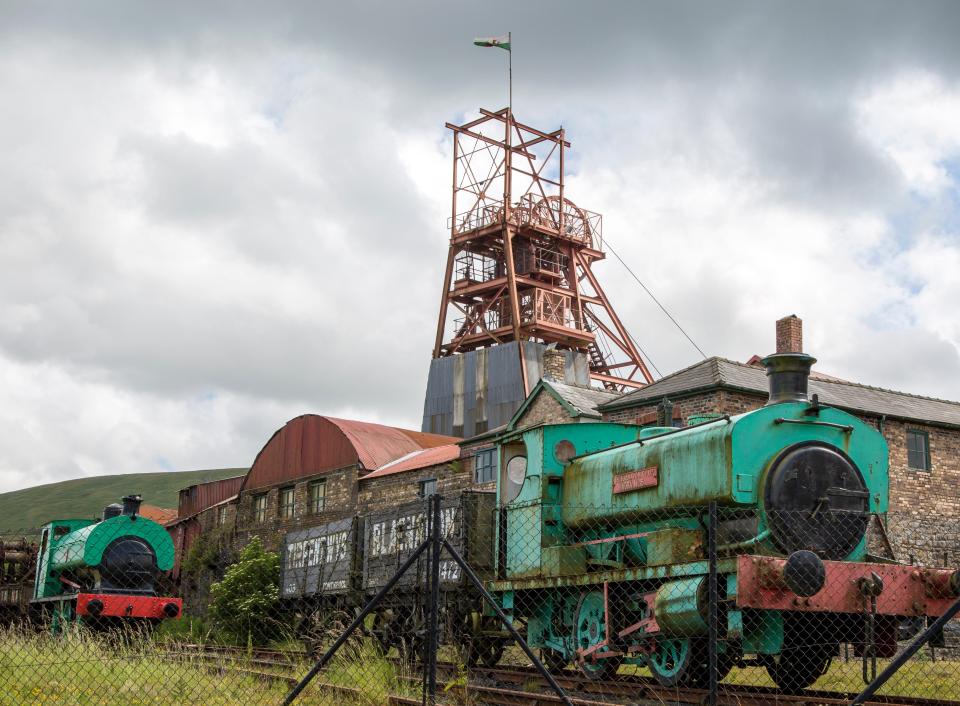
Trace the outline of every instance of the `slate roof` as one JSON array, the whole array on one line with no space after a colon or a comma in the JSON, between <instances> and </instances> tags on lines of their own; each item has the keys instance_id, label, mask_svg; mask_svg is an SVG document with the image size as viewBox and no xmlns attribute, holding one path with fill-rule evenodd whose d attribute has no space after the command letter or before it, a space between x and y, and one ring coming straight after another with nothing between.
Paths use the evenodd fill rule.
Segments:
<instances>
[{"instance_id":1,"label":"slate roof","mask_svg":"<svg viewBox=\"0 0 960 706\"><path fill-rule=\"evenodd\" d=\"M544 378L542 382L554 391L561 402L573 410L575 416L584 416L600 418L599 406L612 402L620 397L621 393L589 387L574 386Z\"/></svg>"},{"instance_id":2,"label":"slate roof","mask_svg":"<svg viewBox=\"0 0 960 706\"><path fill-rule=\"evenodd\" d=\"M855 412L862 412L908 420L960 427L960 403L910 394L841 380L827 376L819 377L813 372L809 384L809 393L818 395L822 403ZM713 357L669 375L639 390L629 393L602 406L603 411L618 409L668 397L677 397L710 389L732 389L766 395L768 390L765 369L717 357Z\"/></svg>"}]
</instances>

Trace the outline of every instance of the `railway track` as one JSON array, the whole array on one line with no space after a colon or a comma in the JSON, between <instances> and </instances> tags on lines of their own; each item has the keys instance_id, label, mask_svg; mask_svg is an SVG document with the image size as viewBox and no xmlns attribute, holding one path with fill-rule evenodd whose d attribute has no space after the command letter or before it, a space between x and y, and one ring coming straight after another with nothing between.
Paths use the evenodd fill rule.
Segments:
<instances>
[{"instance_id":1,"label":"railway track","mask_svg":"<svg viewBox=\"0 0 960 706\"><path fill-rule=\"evenodd\" d=\"M469 685L458 684L462 668L453 662L438 661L438 687L446 694L457 694L469 703L488 704L495 706L543 706L562 703L534 668L525 666L471 667ZM616 680L592 681L571 670L562 670L552 674L576 706L650 706L664 704L705 704L708 695L705 689L673 688L663 687L650 677L622 675ZM172 658L200 660L207 668L231 671L266 680L278 680L292 687L298 680L293 670L303 673L308 662L306 651L284 651L204 645L180 645L166 654ZM807 691L800 695L785 695L774 688L721 684L717 703L726 706L758 706L770 704L794 704L831 706L848 704L855 695L837 692ZM867 702L868 706L960 706L960 701L914 697L879 695ZM361 700L363 696L359 689L317 681L317 687L339 696ZM406 665L407 675L399 678L410 683L419 683L422 665ZM396 706L419 704L421 700L391 695L389 705ZM399 666L400 658L387 658Z\"/></svg>"}]
</instances>

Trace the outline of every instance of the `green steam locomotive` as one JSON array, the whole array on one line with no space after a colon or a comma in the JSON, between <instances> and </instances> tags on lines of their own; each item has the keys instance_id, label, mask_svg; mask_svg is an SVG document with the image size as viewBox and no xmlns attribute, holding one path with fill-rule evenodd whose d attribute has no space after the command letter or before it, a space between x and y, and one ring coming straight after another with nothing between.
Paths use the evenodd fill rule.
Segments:
<instances>
[{"instance_id":1,"label":"green steam locomotive","mask_svg":"<svg viewBox=\"0 0 960 706\"><path fill-rule=\"evenodd\" d=\"M709 615L716 615L718 678L735 666L764 666L778 687L791 690L809 686L825 672L840 643L852 644L859 655L891 656L896 648L897 630L902 621L940 615L960 592L960 570L918 569L872 553L872 535L882 535L888 500L888 451L883 435L857 417L807 399L807 380L814 358L801 354L778 354L765 359L770 387L769 404L758 410L678 429L636 427L604 423L549 425L523 430L500 440L496 577L489 585L505 613L526 626L526 639L553 669L572 663L594 679L612 676L622 663L646 667L663 686L701 686L707 684ZM711 612L707 530L713 506L717 612Z\"/></svg>"},{"instance_id":2,"label":"green steam locomotive","mask_svg":"<svg viewBox=\"0 0 960 706\"><path fill-rule=\"evenodd\" d=\"M162 572L171 570L174 560L173 542L164 527L138 514L141 502L140 495L123 497L123 504L108 504L100 520L74 519L52 520L43 527L37 556L32 599L28 606L32 618L50 623L54 632L61 632L69 623L76 622L99 628L132 623L152 624L179 616L182 609L181 598L159 595Z\"/></svg>"}]
</instances>

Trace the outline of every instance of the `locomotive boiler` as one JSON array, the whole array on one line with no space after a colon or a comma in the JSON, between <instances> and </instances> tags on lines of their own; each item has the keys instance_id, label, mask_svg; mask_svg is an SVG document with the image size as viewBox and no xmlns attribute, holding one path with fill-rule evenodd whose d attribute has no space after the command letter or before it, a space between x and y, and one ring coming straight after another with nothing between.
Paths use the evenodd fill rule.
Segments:
<instances>
[{"instance_id":1,"label":"locomotive boiler","mask_svg":"<svg viewBox=\"0 0 960 706\"><path fill-rule=\"evenodd\" d=\"M181 615L181 598L158 595L158 585L162 572L172 569L174 557L173 542L163 526L139 515L140 495L123 497L123 505L113 504L106 507L100 520L72 519L53 520L42 528L31 609L34 616L49 619L55 633L72 622L101 627L132 621L154 623Z\"/></svg>"},{"instance_id":2,"label":"locomotive boiler","mask_svg":"<svg viewBox=\"0 0 960 706\"><path fill-rule=\"evenodd\" d=\"M718 592L719 679L734 666L763 665L777 686L790 690L807 687L825 672L840 643L851 643L860 655L891 656L896 648L897 627L902 621L940 615L960 592L960 571L908 567L874 551L869 538L883 533L888 497L888 454L885 440L876 429L854 416L807 399L807 380L814 358L801 354L777 354L765 359L771 395L765 408L680 429L635 427L602 423L540 426L504 438L499 447L497 577L490 585L506 613L526 624L527 639L554 668L573 662L589 677L609 677L624 663L645 666L664 685L704 686L708 678L708 507L716 507L716 569Z\"/></svg>"}]
</instances>

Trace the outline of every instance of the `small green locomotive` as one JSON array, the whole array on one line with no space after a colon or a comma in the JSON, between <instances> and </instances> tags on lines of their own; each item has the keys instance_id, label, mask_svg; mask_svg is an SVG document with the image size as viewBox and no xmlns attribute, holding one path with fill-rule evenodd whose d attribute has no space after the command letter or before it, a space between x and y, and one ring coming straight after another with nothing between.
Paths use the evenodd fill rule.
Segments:
<instances>
[{"instance_id":1,"label":"small green locomotive","mask_svg":"<svg viewBox=\"0 0 960 706\"><path fill-rule=\"evenodd\" d=\"M101 520L73 519L53 520L43 526L37 560L34 588L30 608L32 618L49 620L55 633L74 621L96 627L102 627L131 622L154 623L181 615L181 598L158 595L159 582L162 572L171 570L174 560L174 544L163 526L139 515L140 495L123 497L123 505L113 504L106 507Z\"/></svg>"},{"instance_id":2,"label":"small green locomotive","mask_svg":"<svg viewBox=\"0 0 960 706\"><path fill-rule=\"evenodd\" d=\"M960 571L915 568L870 553L868 536L882 535L888 499L888 449L882 434L857 417L807 399L807 380L814 358L801 354L778 354L765 359L770 387L770 402L761 409L684 428L647 428L609 423L546 425L507 434L499 444L497 569L490 587L505 612L526 626L526 639L554 669L573 662L590 678L611 677L622 663L644 666L664 685L704 686L708 680L708 598L707 509L715 502L718 591L719 679L734 666L764 665L775 683L785 689L805 688L825 672L840 643L852 643L859 654L890 656L895 652L898 626L904 619L940 615L960 592Z\"/></svg>"}]
</instances>

